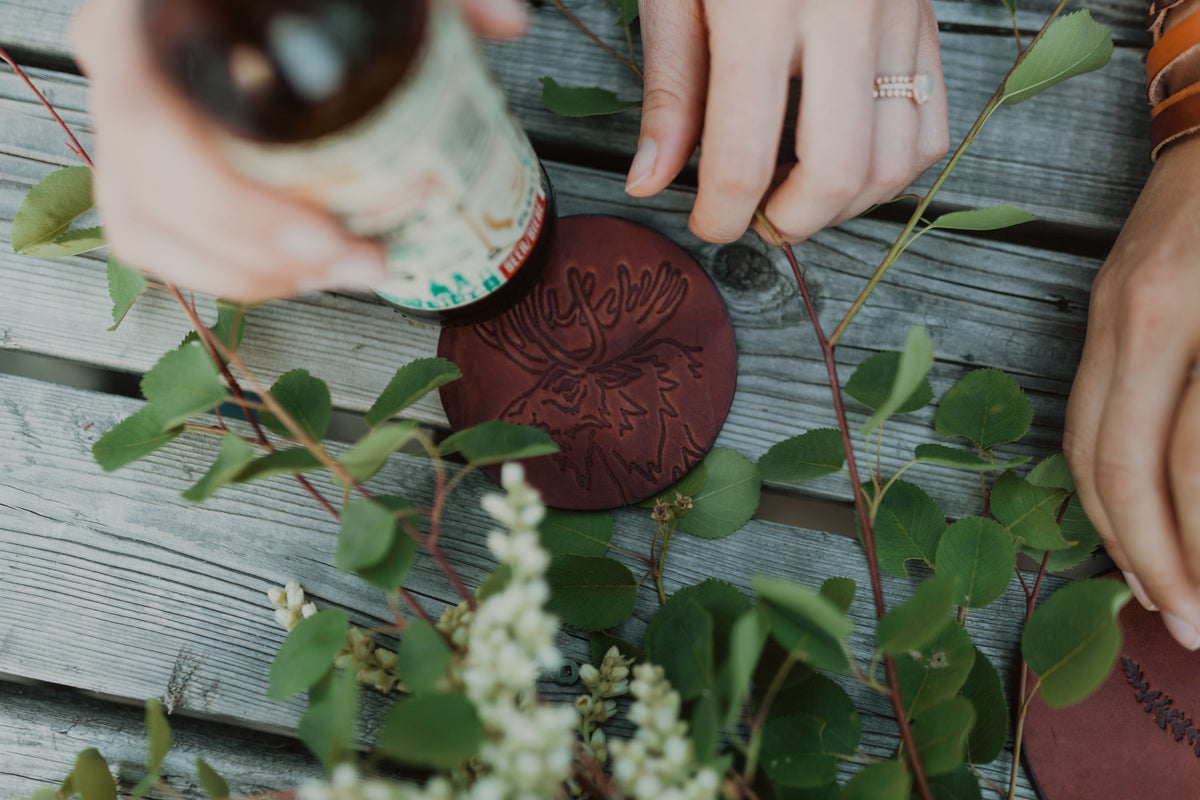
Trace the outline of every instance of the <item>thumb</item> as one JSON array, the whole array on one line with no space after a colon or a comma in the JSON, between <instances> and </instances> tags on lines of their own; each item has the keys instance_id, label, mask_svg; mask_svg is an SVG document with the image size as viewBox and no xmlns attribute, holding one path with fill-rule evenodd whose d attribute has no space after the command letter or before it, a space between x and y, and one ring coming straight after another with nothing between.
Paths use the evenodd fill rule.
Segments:
<instances>
[{"instance_id":1,"label":"thumb","mask_svg":"<svg viewBox=\"0 0 1200 800\"><path fill-rule=\"evenodd\" d=\"M640 18L645 61L643 106L638 150L632 162L625 190L633 196L644 197L654 194L666 187L687 163L699 140L707 92L708 64L706 30L700 0L640 0Z\"/></svg>"}]
</instances>

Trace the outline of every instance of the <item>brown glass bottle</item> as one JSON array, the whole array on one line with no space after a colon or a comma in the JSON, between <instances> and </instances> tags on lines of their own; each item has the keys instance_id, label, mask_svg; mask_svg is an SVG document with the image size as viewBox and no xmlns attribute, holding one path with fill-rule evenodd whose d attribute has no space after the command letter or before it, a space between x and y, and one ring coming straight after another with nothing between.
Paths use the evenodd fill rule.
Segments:
<instances>
[{"instance_id":1,"label":"brown glass bottle","mask_svg":"<svg viewBox=\"0 0 1200 800\"><path fill-rule=\"evenodd\" d=\"M449 0L143 0L142 15L153 61L170 82L219 125L231 161L240 173L330 209L355 233L380 237L388 254L388 277L375 291L408 315L448 325L475 322L501 312L525 295L540 276L553 245L554 195L530 144L513 117L478 48Z\"/></svg>"}]
</instances>

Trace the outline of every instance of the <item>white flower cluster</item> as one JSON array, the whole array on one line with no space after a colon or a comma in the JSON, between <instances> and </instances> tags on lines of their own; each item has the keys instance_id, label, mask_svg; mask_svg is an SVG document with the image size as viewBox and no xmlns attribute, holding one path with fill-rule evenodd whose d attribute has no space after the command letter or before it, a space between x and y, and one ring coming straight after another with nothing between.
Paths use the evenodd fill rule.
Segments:
<instances>
[{"instance_id":1,"label":"white flower cluster","mask_svg":"<svg viewBox=\"0 0 1200 800\"><path fill-rule=\"evenodd\" d=\"M310 617L317 613L317 607L312 603L306 601L305 594L302 588L298 582L293 581L288 583L281 589L274 587L268 589L267 594L271 602L276 608L274 615L277 622L286 630L291 631L302 618Z\"/></svg>"},{"instance_id":2,"label":"white flower cluster","mask_svg":"<svg viewBox=\"0 0 1200 800\"><path fill-rule=\"evenodd\" d=\"M465 606L448 609L439 625L464 652L449 667L448 684L460 688L473 703L485 729L485 740L469 769L431 779L424 787L361 778L354 768L346 764L336 769L330 783L310 783L301 788L297 800L545 800L559 795L572 769L577 716L571 705L545 705L537 701L535 686L543 668L559 665L560 655L553 642L559 623L543 609L550 592L544 576L550 560L540 543L536 527L546 512L535 490L525 484L523 470L517 465L505 464L501 482L508 496L490 495L483 499L484 508L511 532L493 531L487 539L490 549L511 574L506 587L480 602L473 612Z\"/></svg>"},{"instance_id":3,"label":"white flower cluster","mask_svg":"<svg viewBox=\"0 0 1200 800\"><path fill-rule=\"evenodd\" d=\"M523 470L518 464L505 464L500 481L508 494L484 496L483 507L511 532L493 530L487 544L500 563L512 572L507 586L480 603L467 627L468 650L461 663L461 677L467 697L474 703L488 735L477 757L479 777L465 795L473 800L537 800L553 796L569 776L573 761L575 714L570 706L541 704L536 700L535 684L542 671L559 665L560 655L554 641L559 622L543 609L550 592L544 577L550 559L540 542L537 526L546 512L536 491L525 482Z\"/></svg>"},{"instance_id":4,"label":"white flower cluster","mask_svg":"<svg viewBox=\"0 0 1200 800\"><path fill-rule=\"evenodd\" d=\"M589 664L583 664L579 671L581 681L591 694L577 697L575 704L579 717L579 729L585 750L601 763L606 762L608 754L605 733L598 727L616 715L617 704L614 698L629 693L630 660L621 655L617 647L612 645L602 660L599 668Z\"/></svg>"},{"instance_id":5,"label":"white flower cluster","mask_svg":"<svg viewBox=\"0 0 1200 800\"><path fill-rule=\"evenodd\" d=\"M346 639L334 662L336 667L343 669L354 669L358 680L374 687L381 692L387 693L397 686L399 679L396 673L397 656L395 652L379 646L360 628L351 625L347 633ZM301 619L313 616L318 610L315 604L306 600L305 593L299 583L291 581L282 589L272 587L266 592L275 609L275 620L290 632Z\"/></svg>"},{"instance_id":6,"label":"white flower cluster","mask_svg":"<svg viewBox=\"0 0 1200 800\"><path fill-rule=\"evenodd\" d=\"M719 788L719 776L710 768L697 768L686 721L679 719L680 697L665 679L663 669L657 665L641 664L635 667L630 689L636 699L629 712L630 719L638 727L634 738L627 741L613 741L609 746L613 760L613 778L619 788L638 800L710 800L715 797Z\"/></svg>"}]
</instances>

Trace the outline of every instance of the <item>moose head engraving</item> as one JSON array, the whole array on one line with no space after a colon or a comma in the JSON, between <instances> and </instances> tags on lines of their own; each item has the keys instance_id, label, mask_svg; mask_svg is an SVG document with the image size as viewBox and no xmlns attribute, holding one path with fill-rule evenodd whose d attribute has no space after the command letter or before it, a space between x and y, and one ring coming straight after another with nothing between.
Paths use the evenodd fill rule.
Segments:
<instances>
[{"instance_id":1,"label":"moose head engraving","mask_svg":"<svg viewBox=\"0 0 1200 800\"><path fill-rule=\"evenodd\" d=\"M544 429L560 444L561 451L553 457L559 470L585 491L615 491L620 503L634 502L664 483L679 479L704 456L707 446L698 442L677 401L681 386L686 390L702 376L701 347L684 343L663 330L687 297L690 282L682 270L663 259L656 268L634 269L623 262L616 267L615 281L578 266L568 267L565 283L556 288L540 285L520 304L493 321L476 326L475 335L514 364L527 381L498 418ZM665 477L664 464L674 465Z\"/></svg>"}]
</instances>

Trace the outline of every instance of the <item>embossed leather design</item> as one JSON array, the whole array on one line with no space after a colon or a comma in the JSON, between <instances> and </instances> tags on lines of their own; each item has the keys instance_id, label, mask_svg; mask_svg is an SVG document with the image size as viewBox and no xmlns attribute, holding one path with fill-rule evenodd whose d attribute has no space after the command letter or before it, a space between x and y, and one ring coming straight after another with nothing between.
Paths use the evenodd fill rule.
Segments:
<instances>
[{"instance_id":1,"label":"embossed leather design","mask_svg":"<svg viewBox=\"0 0 1200 800\"><path fill-rule=\"evenodd\" d=\"M456 430L495 418L546 429L562 448L558 454L524 461L527 476L550 506L572 509L606 509L634 503L658 493L683 477L710 449L729 411L736 383L736 345L728 312L710 277L681 247L650 228L612 217L586 215L561 218L554 252L542 280L521 303L493 320L473 327L443 329L437 353L461 366L465 377L440 389L448 420Z\"/></svg>"}]
</instances>

